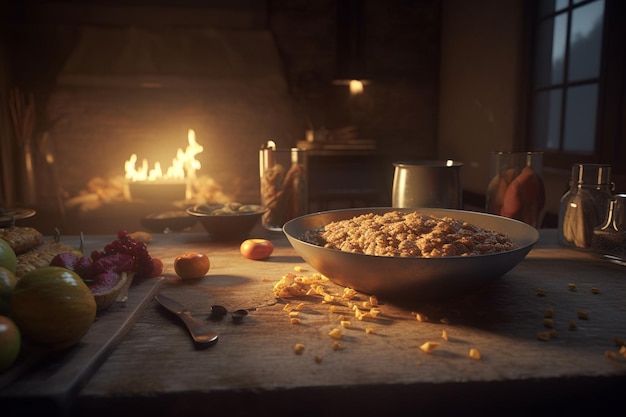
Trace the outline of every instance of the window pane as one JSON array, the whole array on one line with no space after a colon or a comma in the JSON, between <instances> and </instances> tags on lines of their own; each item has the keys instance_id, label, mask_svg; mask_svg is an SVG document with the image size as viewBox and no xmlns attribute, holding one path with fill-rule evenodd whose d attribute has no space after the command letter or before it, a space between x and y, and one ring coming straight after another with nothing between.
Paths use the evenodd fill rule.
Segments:
<instances>
[{"instance_id":1,"label":"window pane","mask_svg":"<svg viewBox=\"0 0 626 417\"><path fill-rule=\"evenodd\" d=\"M559 150L560 122L562 95L562 89L554 89L556 90L544 91L538 93L535 100L534 113L533 145L535 149L554 150Z\"/></svg>"},{"instance_id":2,"label":"window pane","mask_svg":"<svg viewBox=\"0 0 626 417\"><path fill-rule=\"evenodd\" d=\"M592 78L598 77L600 68L600 56L602 40L602 35L604 4L604 0L599 0L575 9L572 13L572 23L570 37L570 56L568 72L570 81Z\"/></svg>"},{"instance_id":3,"label":"window pane","mask_svg":"<svg viewBox=\"0 0 626 417\"><path fill-rule=\"evenodd\" d=\"M552 13L563 9L568 6L568 0L540 0L538 6L538 17L540 18L548 15Z\"/></svg>"},{"instance_id":4,"label":"window pane","mask_svg":"<svg viewBox=\"0 0 626 417\"><path fill-rule=\"evenodd\" d=\"M567 28L567 15L559 15L553 19L549 19L541 23L538 29L538 33L535 47L536 49L536 57L534 73L535 86L543 86L563 82L564 62Z\"/></svg>"},{"instance_id":5,"label":"window pane","mask_svg":"<svg viewBox=\"0 0 626 417\"><path fill-rule=\"evenodd\" d=\"M582 152L594 152L594 144L596 121L596 116L598 84L592 84L568 88L565 118L564 139L564 143L563 147L565 151Z\"/></svg>"}]
</instances>

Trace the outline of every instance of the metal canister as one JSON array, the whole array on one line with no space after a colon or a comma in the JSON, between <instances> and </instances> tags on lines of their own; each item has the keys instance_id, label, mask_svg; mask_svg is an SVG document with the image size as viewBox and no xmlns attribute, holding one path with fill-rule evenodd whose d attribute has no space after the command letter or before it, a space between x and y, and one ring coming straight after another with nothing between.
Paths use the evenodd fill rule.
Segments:
<instances>
[{"instance_id":1,"label":"metal canister","mask_svg":"<svg viewBox=\"0 0 626 417\"><path fill-rule=\"evenodd\" d=\"M460 209L462 208L462 195L461 172L462 163L450 160L436 161L394 162L395 167L392 191L392 206L398 208L422 207Z\"/></svg>"}]
</instances>

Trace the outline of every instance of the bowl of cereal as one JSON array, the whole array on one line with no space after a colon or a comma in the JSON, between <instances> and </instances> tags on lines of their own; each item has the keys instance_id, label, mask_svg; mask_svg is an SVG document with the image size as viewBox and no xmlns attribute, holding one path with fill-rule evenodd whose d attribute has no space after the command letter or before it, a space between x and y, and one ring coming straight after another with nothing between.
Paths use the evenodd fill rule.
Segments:
<instances>
[{"instance_id":1,"label":"bowl of cereal","mask_svg":"<svg viewBox=\"0 0 626 417\"><path fill-rule=\"evenodd\" d=\"M267 210L264 206L251 204L230 203L209 205L201 204L187 209L187 213L195 218L200 222L212 239L219 240L235 240L245 238L260 220L263 214Z\"/></svg>"},{"instance_id":2,"label":"bowl of cereal","mask_svg":"<svg viewBox=\"0 0 626 417\"><path fill-rule=\"evenodd\" d=\"M524 259L540 236L536 229L520 221L494 215L463 210L422 208L393 208L383 207L333 210L301 216L286 223L283 228L285 235L298 254L316 270L338 284L364 293L392 299L431 300L448 298L473 291L504 275Z\"/></svg>"}]
</instances>

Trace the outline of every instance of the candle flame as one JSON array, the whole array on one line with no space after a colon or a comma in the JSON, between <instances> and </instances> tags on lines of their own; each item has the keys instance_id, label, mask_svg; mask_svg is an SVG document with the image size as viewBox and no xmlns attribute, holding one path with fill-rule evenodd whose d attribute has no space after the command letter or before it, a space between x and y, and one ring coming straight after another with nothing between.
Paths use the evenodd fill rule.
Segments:
<instances>
[{"instance_id":1,"label":"candle flame","mask_svg":"<svg viewBox=\"0 0 626 417\"><path fill-rule=\"evenodd\" d=\"M141 166L137 167L138 157L134 152L125 163L125 178L130 182L143 181L172 180L177 181L183 181L195 178L197 170L201 168L201 162L195 159L195 156L203 151L203 147L197 143L194 130L189 129L188 134L188 145L184 151L179 147L176 157L172 159L172 163L164 173L160 162L155 162L153 168L149 168L147 159L142 160Z\"/></svg>"}]
</instances>

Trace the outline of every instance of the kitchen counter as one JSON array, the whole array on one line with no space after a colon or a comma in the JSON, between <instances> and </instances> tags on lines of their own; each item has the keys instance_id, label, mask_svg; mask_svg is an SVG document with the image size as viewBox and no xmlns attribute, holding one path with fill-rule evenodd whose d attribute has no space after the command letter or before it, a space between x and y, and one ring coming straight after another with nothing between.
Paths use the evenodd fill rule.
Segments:
<instances>
[{"instance_id":1,"label":"kitchen counter","mask_svg":"<svg viewBox=\"0 0 626 417\"><path fill-rule=\"evenodd\" d=\"M540 230L540 240L525 260L504 276L477 292L450 301L399 306L388 300L379 300L380 315L360 320L355 317L350 302L362 307L370 298L359 293L355 299L324 304L319 296L277 299L272 288L287 272L310 276L315 272L296 254L282 234L269 234L256 230L255 235L272 239L276 248L271 258L263 261L248 260L239 255L238 243L211 242L204 233L154 234L149 253L163 260L165 268L160 292L186 304L195 317L212 325L221 336L216 344L201 348L195 346L181 322L149 296L132 326L91 377L84 382L75 397L60 406L60 414L99 416L124 415L192 416L221 414L225 416L262 415L407 415L427 412L442 415L479 412L508 415L596 414L620 403L626 380L626 357L619 354L618 342L626 338L626 269L589 253L557 246L555 230ZM199 281L182 282L174 276L173 263L175 256L190 251L202 251L212 259L209 274ZM209 320L211 306L217 304L232 310L247 309L250 313L239 324L227 317L219 321ZM112 236L86 236L86 249L96 249L112 240ZM35 411L37 391L29 399L21 399L13 411ZM431 354L424 353L419 347L427 341L440 343ZM341 294L343 289L329 282L324 285L328 291ZM334 328L341 330L340 340L328 336ZM481 359L469 358L471 348L480 352ZM295 352L296 343L305 346L300 355ZM298 305L297 316L286 311ZM351 325L342 327L341 317ZM537 335L550 336L546 341Z\"/></svg>"}]
</instances>

